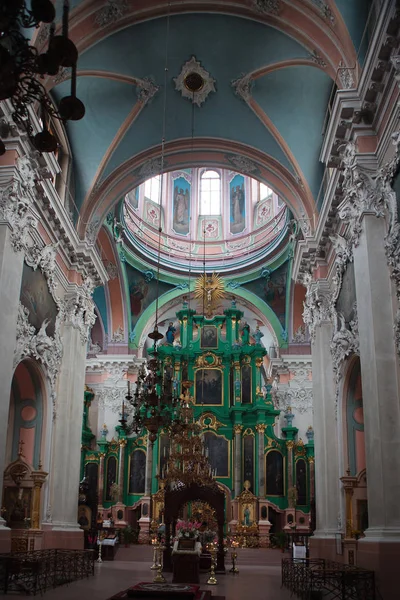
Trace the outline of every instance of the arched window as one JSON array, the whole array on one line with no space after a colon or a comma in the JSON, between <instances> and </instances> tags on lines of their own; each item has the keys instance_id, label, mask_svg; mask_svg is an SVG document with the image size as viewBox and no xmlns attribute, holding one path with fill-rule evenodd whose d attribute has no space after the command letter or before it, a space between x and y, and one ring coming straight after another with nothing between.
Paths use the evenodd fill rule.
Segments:
<instances>
[{"instance_id":1,"label":"arched window","mask_svg":"<svg viewBox=\"0 0 400 600\"><path fill-rule=\"evenodd\" d=\"M260 201L265 199L271 196L272 194L272 192L270 188L263 183L261 182L259 182L259 193L258 200Z\"/></svg>"},{"instance_id":2,"label":"arched window","mask_svg":"<svg viewBox=\"0 0 400 600\"><path fill-rule=\"evenodd\" d=\"M200 215L204 215L206 216L213 215L213 216L221 214L221 176L215 171L211 170L207 170L202 173L200 181Z\"/></svg>"},{"instance_id":3,"label":"arched window","mask_svg":"<svg viewBox=\"0 0 400 600\"><path fill-rule=\"evenodd\" d=\"M144 193L145 197L149 199L158 204L160 203L161 178L161 175L156 175L150 179L145 182L144 187Z\"/></svg>"}]
</instances>

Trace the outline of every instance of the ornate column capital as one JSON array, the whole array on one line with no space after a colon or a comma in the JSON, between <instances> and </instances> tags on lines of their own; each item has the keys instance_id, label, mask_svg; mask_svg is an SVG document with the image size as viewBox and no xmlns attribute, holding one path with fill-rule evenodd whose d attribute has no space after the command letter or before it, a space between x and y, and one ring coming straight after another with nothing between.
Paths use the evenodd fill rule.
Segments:
<instances>
[{"instance_id":1,"label":"ornate column capital","mask_svg":"<svg viewBox=\"0 0 400 600\"><path fill-rule=\"evenodd\" d=\"M65 324L70 324L75 328L80 330L82 344L86 344L89 338L90 331L96 319L94 311L94 304L92 297L94 286L93 280L88 276L83 282L81 286L78 286L64 296L63 300L60 304L60 310L63 316L63 320Z\"/></svg>"},{"instance_id":2,"label":"ornate column capital","mask_svg":"<svg viewBox=\"0 0 400 600\"><path fill-rule=\"evenodd\" d=\"M237 434L241 434L241 433L243 429L243 425L239 424L235 424L233 430L234 428L234 433Z\"/></svg>"},{"instance_id":3,"label":"ornate column capital","mask_svg":"<svg viewBox=\"0 0 400 600\"><path fill-rule=\"evenodd\" d=\"M334 314L334 303L335 299L332 293L330 285L327 280L320 280L314 281L310 273L303 274L303 284L306 288L306 295L304 303L303 319L304 323L308 326L312 343L315 341L316 327L320 325L324 322L331 322Z\"/></svg>"},{"instance_id":4,"label":"ornate column capital","mask_svg":"<svg viewBox=\"0 0 400 600\"><path fill-rule=\"evenodd\" d=\"M35 159L27 156L17 158L14 174L11 179L0 186L0 221L2 220L9 223L12 231L11 240L12 247L16 252L29 250L30 244L30 232L37 227L37 220L31 210L34 203L36 192L36 183L40 178L38 170L38 165Z\"/></svg>"},{"instance_id":5,"label":"ornate column capital","mask_svg":"<svg viewBox=\"0 0 400 600\"><path fill-rule=\"evenodd\" d=\"M264 434L266 429L266 425L264 424L257 424L255 427L256 431L260 434Z\"/></svg>"},{"instance_id":6,"label":"ornate column capital","mask_svg":"<svg viewBox=\"0 0 400 600\"><path fill-rule=\"evenodd\" d=\"M391 160L384 165L375 173L360 164L360 159L357 155L357 148L354 141L348 142L342 153L343 173L344 177L342 187L344 198L338 209L339 218L350 225L349 238L350 243L353 247L358 245L362 227L362 220L365 214L371 214L377 217L389 216L389 231L397 219L397 212L396 197L391 185L395 173L400 159L399 148L399 134L395 133L392 137L396 149Z\"/></svg>"}]
</instances>

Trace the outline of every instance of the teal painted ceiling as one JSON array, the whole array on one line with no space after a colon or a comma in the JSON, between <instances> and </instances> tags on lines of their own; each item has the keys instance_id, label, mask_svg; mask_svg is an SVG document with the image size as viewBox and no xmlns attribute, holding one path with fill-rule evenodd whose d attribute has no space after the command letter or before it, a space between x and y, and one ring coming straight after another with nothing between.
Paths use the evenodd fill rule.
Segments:
<instances>
[{"instance_id":1,"label":"teal painted ceiling","mask_svg":"<svg viewBox=\"0 0 400 600\"><path fill-rule=\"evenodd\" d=\"M310 62L310 66L296 66L272 72L256 81L253 96L289 147L297 164L293 165L278 142L247 104L235 94L231 84L232 80L265 66L293 59L309 60L310 51L286 35L269 26L253 21L219 14L184 14L170 17L170 29L168 45L168 69L166 103L166 141L191 137L192 105L176 91L173 80L179 73L183 64L194 55L216 81L216 93L210 94L205 103L194 111L195 136L219 138L241 142L272 156L293 174L300 168L315 196L320 186L320 169L318 158L322 140L321 131L329 93L332 83L328 76ZM161 89L124 133L100 176L102 180L134 155L161 142L164 109L164 75L167 19L159 18L134 25L107 37L81 54L77 69L85 71L95 70L141 78L151 77ZM73 154L76 188L76 203L79 207L94 182L98 168L116 134L137 100L136 85L90 75L78 78L78 95L86 105L86 115L82 121L68 124L67 130ZM57 86L53 91L57 99L69 93L69 81Z\"/></svg>"}]
</instances>

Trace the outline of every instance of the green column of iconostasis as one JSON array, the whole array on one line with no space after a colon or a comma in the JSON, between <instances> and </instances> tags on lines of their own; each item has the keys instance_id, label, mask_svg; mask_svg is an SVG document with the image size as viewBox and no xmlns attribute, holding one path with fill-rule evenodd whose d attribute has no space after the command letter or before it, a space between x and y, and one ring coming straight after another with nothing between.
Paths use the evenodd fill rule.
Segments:
<instances>
[{"instance_id":1,"label":"green column of iconostasis","mask_svg":"<svg viewBox=\"0 0 400 600\"><path fill-rule=\"evenodd\" d=\"M203 425L211 464L216 473L216 479L234 493L234 449L235 427L241 431L242 452L241 479L251 481L251 491L257 496L260 492L260 481L264 479L264 496L282 510L290 505L290 489L302 477L301 511L308 512L310 508L310 468L313 458L313 441L306 444L296 441L296 428L283 428L282 438L275 437L274 426L279 414L272 401L270 385L263 378L263 360L267 352L260 339L239 324L244 313L236 306L242 304L251 305L269 321L280 347L287 348L291 270L290 247L265 268L224 280L226 298L234 293L236 298L224 312L207 318L193 310L184 299L182 307L175 315L180 324L179 345L163 342L159 347L159 357L171 365L178 394L182 391L181 382L187 380L194 381L190 391L195 403L195 416ZM134 353L144 341L149 322L154 322L157 282L156 272L140 261L126 246L119 245L124 285L131 316L130 348ZM125 455L123 492L123 504L133 506L144 494L144 479L147 444L146 431L136 439L128 438L126 446L121 448ZM99 503L106 508L114 503L110 490L113 482L118 482L120 449L113 442L107 441L105 435L98 442L99 451L83 449L83 464L97 461L99 477L103 487L99 492ZM159 311L167 304L180 304L184 295L193 291L195 276L189 281L162 271L159 286ZM154 445L152 475L152 494L158 490L158 475L165 465L168 442L166 433L162 432ZM264 428L264 458L259 460L259 436ZM280 295L268 296L269 290L281 286ZM117 426L116 431L117 442L125 435Z\"/></svg>"}]
</instances>

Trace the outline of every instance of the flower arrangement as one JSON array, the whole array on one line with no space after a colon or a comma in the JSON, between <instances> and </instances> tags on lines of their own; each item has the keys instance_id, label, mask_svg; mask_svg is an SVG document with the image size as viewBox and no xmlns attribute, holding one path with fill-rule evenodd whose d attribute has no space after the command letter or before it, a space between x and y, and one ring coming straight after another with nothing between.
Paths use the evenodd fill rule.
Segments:
<instances>
[{"instance_id":1,"label":"flower arrangement","mask_svg":"<svg viewBox=\"0 0 400 600\"><path fill-rule=\"evenodd\" d=\"M178 521L176 525L176 532L178 537L191 538L198 538L198 532L201 526L201 524L197 522L193 523L189 521Z\"/></svg>"}]
</instances>

